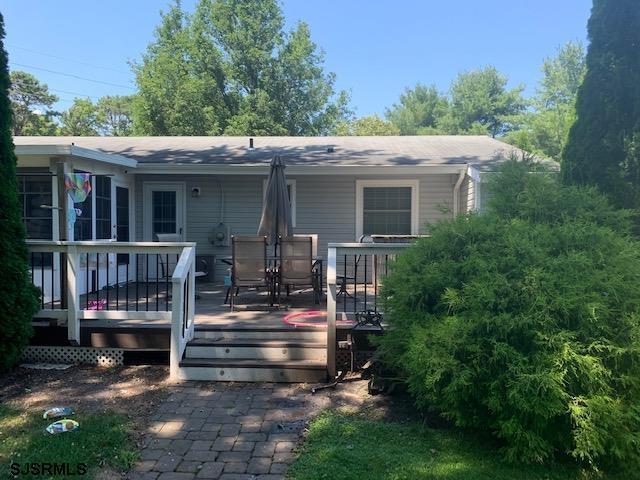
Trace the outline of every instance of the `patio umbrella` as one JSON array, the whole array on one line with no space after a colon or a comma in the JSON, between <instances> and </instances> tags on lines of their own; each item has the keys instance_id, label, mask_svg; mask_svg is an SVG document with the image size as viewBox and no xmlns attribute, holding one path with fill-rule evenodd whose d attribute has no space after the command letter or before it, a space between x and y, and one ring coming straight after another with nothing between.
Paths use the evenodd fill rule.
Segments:
<instances>
[{"instance_id":1,"label":"patio umbrella","mask_svg":"<svg viewBox=\"0 0 640 480\"><path fill-rule=\"evenodd\" d=\"M292 230L292 222L289 195L284 170L286 166L284 162L280 157L276 155L271 163L270 171L267 183L258 234L267 236L269 244L274 244L276 251L277 247L278 236L288 236ZM277 251L273 252L277 255Z\"/></svg>"}]
</instances>

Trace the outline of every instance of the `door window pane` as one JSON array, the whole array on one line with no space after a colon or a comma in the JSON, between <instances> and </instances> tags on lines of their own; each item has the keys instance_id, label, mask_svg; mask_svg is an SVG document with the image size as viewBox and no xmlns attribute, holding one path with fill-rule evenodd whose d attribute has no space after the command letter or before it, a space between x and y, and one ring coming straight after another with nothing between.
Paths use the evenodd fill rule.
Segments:
<instances>
[{"instance_id":1,"label":"door window pane","mask_svg":"<svg viewBox=\"0 0 640 480\"><path fill-rule=\"evenodd\" d=\"M411 208L412 201L411 197L412 191L411 187L363 187L363 234L368 235L376 234L383 235L408 235L412 233L411 224L412 215Z\"/></svg>"},{"instance_id":2,"label":"door window pane","mask_svg":"<svg viewBox=\"0 0 640 480\"><path fill-rule=\"evenodd\" d=\"M167 233L176 233L176 191L152 191L152 231L153 235Z\"/></svg>"}]
</instances>

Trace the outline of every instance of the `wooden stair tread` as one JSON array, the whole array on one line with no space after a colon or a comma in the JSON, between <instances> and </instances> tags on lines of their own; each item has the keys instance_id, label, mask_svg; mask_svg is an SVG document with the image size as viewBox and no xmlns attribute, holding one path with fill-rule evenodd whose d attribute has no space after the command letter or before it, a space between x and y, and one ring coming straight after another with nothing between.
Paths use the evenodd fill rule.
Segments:
<instances>
[{"instance_id":1,"label":"wooden stair tread","mask_svg":"<svg viewBox=\"0 0 640 480\"><path fill-rule=\"evenodd\" d=\"M219 359L197 358L185 358L180 363L180 367L199 367L218 368L222 367L227 368L272 368L295 369L307 369L322 370L326 369L326 362L310 360L267 360L245 359Z\"/></svg>"},{"instance_id":2,"label":"wooden stair tread","mask_svg":"<svg viewBox=\"0 0 640 480\"><path fill-rule=\"evenodd\" d=\"M218 339L199 338L189 341L186 347L252 347L275 348L305 348L326 349L326 343L291 339L273 339L269 340L251 339L230 339L222 337Z\"/></svg>"}]
</instances>

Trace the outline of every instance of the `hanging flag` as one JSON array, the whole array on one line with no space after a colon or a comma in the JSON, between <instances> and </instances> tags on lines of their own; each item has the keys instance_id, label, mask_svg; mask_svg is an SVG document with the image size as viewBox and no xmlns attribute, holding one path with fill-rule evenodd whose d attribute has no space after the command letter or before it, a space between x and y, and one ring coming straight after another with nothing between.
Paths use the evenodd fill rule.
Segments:
<instances>
[{"instance_id":1,"label":"hanging flag","mask_svg":"<svg viewBox=\"0 0 640 480\"><path fill-rule=\"evenodd\" d=\"M89 173L67 173L65 176L65 189L74 203L80 203L85 201L91 191L91 182Z\"/></svg>"}]
</instances>

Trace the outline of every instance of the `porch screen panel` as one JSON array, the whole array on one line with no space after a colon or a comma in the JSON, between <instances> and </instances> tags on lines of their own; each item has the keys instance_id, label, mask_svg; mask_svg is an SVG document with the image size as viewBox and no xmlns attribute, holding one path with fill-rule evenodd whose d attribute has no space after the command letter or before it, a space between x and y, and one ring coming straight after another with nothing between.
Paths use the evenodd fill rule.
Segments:
<instances>
[{"instance_id":1,"label":"porch screen panel","mask_svg":"<svg viewBox=\"0 0 640 480\"><path fill-rule=\"evenodd\" d=\"M73 204L76 208L81 210L81 214L77 216L74 226L74 240L79 241L93 240L92 223L93 208L92 201L92 197L95 193L93 189L83 202ZM87 173L89 172L75 171L75 173Z\"/></svg>"},{"instance_id":2,"label":"porch screen panel","mask_svg":"<svg viewBox=\"0 0 640 480\"><path fill-rule=\"evenodd\" d=\"M363 187L363 235L408 235L412 233L411 225L412 215L411 209L412 201L412 187Z\"/></svg>"},{"instance_id":3,"label":"porch screen panel","mask_svg":"<svg viewBox=\"0 0 640 480\"><path fill-rule=\"evenodd\" d=\"M102 176L95 177L96 193L96 239L111 239L112 235L111 228L111 181L110 177Z\"/></svg>"},{"instance_id":4,"label":"porch screen panel","mask_svg":"<svg viewBox=\"0 0 640 480\"><path fill-rule=\"evenodd\" d=\"M153 234L176 233L176 221L177 223L176 212L177 200L175 191L152 191L152 207L153 213L152 222Z\"/></svg>"},{"instance_id":5,"label":"porch screen panel","mask_svg":"<svg viewBox=\"0 0 640 480\"><path fill-rule=\"evenodd\" d=\"M130 237L129 200L129 188L116 186L116 240L120 242L125 242L129 241ZM118 254L117 257L118 264L124 264L129 263L129 254Z\"/></svg>"},{"instance_id":6,"label":"porch screen panel","mask_svg":"<svg viewBox=\"0 0 640 480\"><path fill-rule=\"evenodd\" d=\"M19 199L21 206L22 218L27 234L27 238L32 239L51 240L53 231L52 226L52 209L45 206L52 207L52 177L43 175L42 176L32 175L18 175Z\"/></svg>"}]
</instances>

